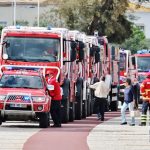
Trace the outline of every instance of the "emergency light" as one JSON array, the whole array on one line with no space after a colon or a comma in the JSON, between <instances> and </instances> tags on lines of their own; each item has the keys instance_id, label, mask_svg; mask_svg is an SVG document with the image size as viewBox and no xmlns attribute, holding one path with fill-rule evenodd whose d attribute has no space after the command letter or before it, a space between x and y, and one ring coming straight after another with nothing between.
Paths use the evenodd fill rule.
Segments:
<instances>
[{"instance_id":1,"label":"emergency light","mask_svg":"<svg viewBox=\"0 0 150 150\"><path fill-rule=\"evenodd\" d=\"M146 54L150 53L150 50L142 49L144 50L139 50L138 49L137 54Z\"/></svg>"}]
</instances>

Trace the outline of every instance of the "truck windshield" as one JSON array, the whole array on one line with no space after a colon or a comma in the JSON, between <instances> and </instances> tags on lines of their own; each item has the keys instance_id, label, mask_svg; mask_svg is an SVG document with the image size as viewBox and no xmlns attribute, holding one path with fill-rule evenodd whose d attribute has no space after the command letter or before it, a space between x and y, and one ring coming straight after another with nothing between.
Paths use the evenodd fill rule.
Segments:
<instances>
[{"instance_id":1,"label":"truck windshield","mask_svg":"<svg viewBox=\"0 0 150 150\"><path fill-rule=\"evenodd\" d=\"M42 79L38 76L33 76L17 75L5 75L7 74L3 75L1 79L0 80L0 87L5 88L22 88L37 89L41 89L43 88L43 84Z\"/></svg>"},{"instance_id":2,"label":"truck windshield","mask_svg":"<svg viewBox=\"0 0 150 150\"><path fill-rule=\"evenodd\" d=\"M137 67L138 71L142 72L146 72L150 71L150 57L138 57L137 60Z\"/></svg>"},{"instance_id":3,"label":"truck windshield","mask_svg":"<svg viewBox=\"0 0 150 150\"><path fill-rule=\"evenodd\" d=\"M60 51L60 41L59 39L43 38L22 37L21 37L6 37L5 40L7 43L7 47L5 43L4 47L5 45L3 52L4 53L8 54L8 59L11 60L19 61L36 62L56 62L58 59Z\"/></svg>"}]
</instances>

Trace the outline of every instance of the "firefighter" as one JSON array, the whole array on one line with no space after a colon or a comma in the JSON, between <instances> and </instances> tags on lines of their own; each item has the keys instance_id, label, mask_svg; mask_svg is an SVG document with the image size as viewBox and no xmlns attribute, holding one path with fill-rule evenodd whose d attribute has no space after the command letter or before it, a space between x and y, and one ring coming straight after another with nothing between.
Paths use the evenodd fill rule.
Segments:
<instances>
[{"instance_id":1,"label":"firefighter","mask_svg":"<svg viewBox=\"0 0 150 150\"><path fill-rule=\"evenodd\" d=\"M147 76L147 78L142 82L140 90L141 90L141 93L143 98L142 111L141 120L141 124L139 125L144 126L146 126L147 114L148 106L150 109L150 72Z\"/></svg>"},{"instance_id":2,"label":"firefighter","mask_svg":"<svg viewBox=\"0 0 150 150\"><path fill-rule=\"evenodd\" d=\"M56 80L54 71L48 71L47 75L46 73L46 78L48 85L52 85L50 86L54 88L53 89L49 90L49 94L51 97L52 98L51 103L51 107L50 111L52 119L54 123L54 125L50 127L61 127L61 102L62 98L60 85L57 80Z\"/></svg>"}]
</instances>

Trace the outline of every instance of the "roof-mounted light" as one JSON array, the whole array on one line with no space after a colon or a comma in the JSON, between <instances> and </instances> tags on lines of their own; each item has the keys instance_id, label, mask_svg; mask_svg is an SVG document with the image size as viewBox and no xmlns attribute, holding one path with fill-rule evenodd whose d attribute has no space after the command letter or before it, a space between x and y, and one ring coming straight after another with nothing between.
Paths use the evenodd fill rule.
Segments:
<instances>
[{"instance_id":1,"label":"roof-mounted light","mask_svg":"<svg viewBox=\"0 0 150 150\"><path fill-rule=\"evenodd\" d=\"M47 30L51 30L51 26L49 25L47 28Z\"/></svg>"},{"instance_id":2,"label":"roof-mounted light","mask_svg":"<svg viewBox=\"0 0 150 150\"><path fill-rule=\"evenodd\" d=\"M16 29L20 29L21 28L19 24L18 26L17 24Z\"/></svg>"}]
</instances>

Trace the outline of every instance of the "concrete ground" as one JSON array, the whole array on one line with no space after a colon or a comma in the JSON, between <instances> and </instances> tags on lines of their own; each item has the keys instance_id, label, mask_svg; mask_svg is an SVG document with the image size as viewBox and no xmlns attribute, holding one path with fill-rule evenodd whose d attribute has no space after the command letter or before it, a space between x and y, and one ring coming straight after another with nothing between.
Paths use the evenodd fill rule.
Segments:
<instances>
[{"instance_id":1,"label":"concrete ground","mask_svg":"<svg viewBox=\"0 0 150 150\"><path fill-rule=\"evenodd\" d=\"M147 126L139 126L140 121L138 117L138 119L136 119L136 126L129 126L129 124L125 125L120 125L120 117L116 117L96 126L90 133L88 136L87 141L88 145L90 150L149 150L150 148L150 127L147 123ZM128 124L129 122L129 114L127 118L128 120Z\"/></svg>"}]
</instances>

